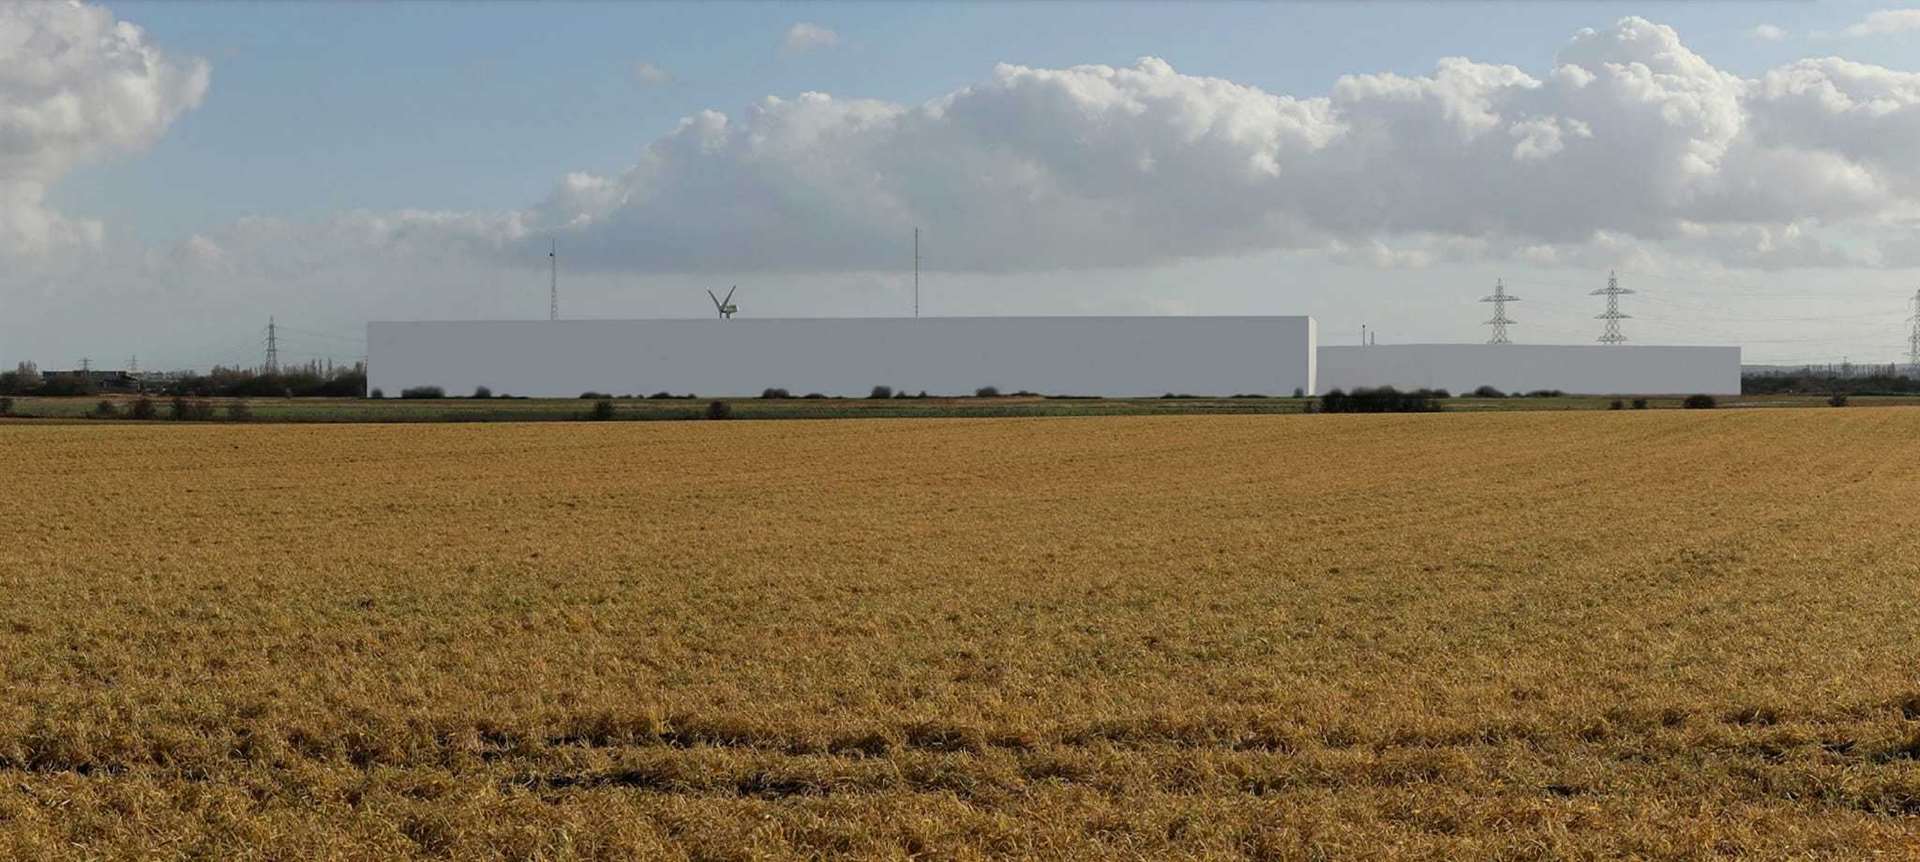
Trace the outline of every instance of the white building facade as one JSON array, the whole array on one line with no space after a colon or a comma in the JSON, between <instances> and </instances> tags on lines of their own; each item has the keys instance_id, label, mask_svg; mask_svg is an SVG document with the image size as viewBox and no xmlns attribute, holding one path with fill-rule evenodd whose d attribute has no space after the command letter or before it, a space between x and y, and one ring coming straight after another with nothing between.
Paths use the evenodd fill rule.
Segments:
<instances>
[{"instance_id":1,"label":"white building facade","mask_svg":"<svg viewBox=\"0 0 1920 862\"><path fill-rule=\"evenodd\" d=\"M1590 345L1450 344L1412 344L1408 345L1327 346L1318 349L1318 382L1321 391L1387 386L1403 389L1445 389L1457 395L1489 385L1508 393L1555 389L1572 394L1691 394L1736 395L1740 393L1741 361L1739 347Z\"/></svg>"},{"instance_id":2,"label":"white building facade","mask_svg":"<svg viewBox=\"0 0 1920 862\"><path fill-rule=\"evenodd\" d=\"M1054 395L1148 397L1169 393L1203 395L1315 393L1319 350L1311 317L1008 317L620 320L454 322L377 322L368 324L369 386L393 397L408 388L435 386L454 396L485 386L497 394L570 398L586 392L639 395L662 391L707 396L752 396L770 388L842 396L865 396L876 386L940 395L972 394L981 387Z\"/></svg>"}]
</instances>

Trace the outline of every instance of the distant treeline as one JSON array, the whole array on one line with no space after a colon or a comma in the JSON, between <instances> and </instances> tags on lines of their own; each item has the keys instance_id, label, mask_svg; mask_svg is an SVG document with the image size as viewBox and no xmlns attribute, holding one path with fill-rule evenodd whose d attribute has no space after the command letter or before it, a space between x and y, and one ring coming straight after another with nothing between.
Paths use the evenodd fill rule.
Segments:
<instances>
[{"instance_id":1,"label":"distant treeline","mask_svg":"<svg viewBox=\"0 0 1920 862\"><path fill-rule=\"evenodd\" d=\"M366 373L364 364L330 367L317 364L283 369L270 373L247 369L216 367L207 373L131 378L137 382L131 387L104 384L101 380L82 374L42 375L32 364L23 363L14 370L0 373L0 395L86 396L108 391L137 391L151 394L202 397L360 397L366 394Z\"/></svg>"},{"instance_id":2,"label":"distant treeline","mask_svg":"<svg viewBox=\"0 0 1920 862\"><path fill-rule=\"evenodd\" d=\"M165 394L210 397L361 397L366 394L367 378L364 363L350 366L340 366L329 369L317 366L284 369L276 373L262 373L249 370L217 367L205 375L188 375L168 382L160 391Z\"/></svg>"},{"instance_id":3,"label":"distant treeline","mask_svg":"<svg viewBox=\"0 0 1920 862\"><path fill-rule=\"evenodd\" d=\"M1898 373L1895 366L1885 366L1868 373L1841 374L1815 369L1790 372L1777 372L1746 374L1742 376L1742 393L1748 395L1808 394L1885 395L1920 394L1920 377Z\"/></svg>"}]
</instances>

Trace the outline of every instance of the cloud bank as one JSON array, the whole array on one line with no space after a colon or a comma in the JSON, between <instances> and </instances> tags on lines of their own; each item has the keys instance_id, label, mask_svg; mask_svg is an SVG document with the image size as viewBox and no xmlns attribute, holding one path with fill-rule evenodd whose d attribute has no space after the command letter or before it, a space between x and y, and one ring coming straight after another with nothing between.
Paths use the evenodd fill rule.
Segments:
<instances>
[{"instance_id":1,"label":"cloud bank","mask_svg":"<svg viewBox=\"0 0 1920 862\"><path fill-rule=\"evenodd\" d=\"M560 232L597 267L642 271L697 271L719 268L828 270L879 267L898 260L901 238L917 224L940 239L945 267L987 271L1126 265L1281 248L1336 249L1368 245L1472 248L1478 254L1547 256L1610 241L1649 242L1743 267L1877 262L1875 247L1828 242L1828 227L1852 224L1875 231L1920 204L1920 111L1920 75L1831 58L1803 60L1748 80L1712 66L1665 26L1630 17L1607 29L1580 31L1542 72L1449 57L1427 76L1350 75L1321 97L1281 95L1222 79L1182 74L1161 60L1055 69L1001 65L989 80L913 106L808 93L789 99L770 97L737 115L703 111L648 147L638 164L618 176L571 175L524 220L531 230Z\"/></svg>"},{"instance_id":2,"label":"cloud bank","mask_svg":"<svg viewBox=\"0 0 1920 862\"><path fill-rule=\"evenodd\" d=\"M0 5L0 254L40 253L68 245L97 246L104 229L98 222L68 219L44 207L45 191L78 164L107 155L141 150L153 143L179 115L199 105L208 85L209 69L204 60L169 58L148 43L139 27L115 19L107 10L66 2Z\"/></svg>"},{"instance_id":3,"label":"cloud bank","mask_svg":"<svg viewBox=\"0 0 1920 862\"><path fill-rule=\"evenodd\" d=\"M938 241L940 268L988 273L1133 266L1281 250L1311 250L1394 267L1435 259L1505 257L1544 263L1601 257L1638 246L1738 267L1904 265L1901 245L1920 202L1920 75L1833 58L1800 60L1749 80L1718 68L1685 46L1674 29L1635 17L1575 34L1546 70L1446 58L1428 75L1346 75L1324 96L1280 95L1234 81L1181 73L1162 60L1053 69L1001 64L988 80L912 105L811 93L767 98L735 115L703 110L647 146L635 165L616 175L568 174L541 203L493 213L352 213L312 232L362 237L383 248L438 245L511 260L539 260L546 236L559 236L575 265L610 272L856 271L895 266L914 226ZM101 10L64 5L14 8L0 38L39 58L9 66L5 77L7 233L16 245L44 244L68 223L38 207L39 193L80 157L148 143L206 90L206 65L166 59ZM227 255L261 244L258 230L226 229L201 238Z\"/></svg>"}]
</instances>

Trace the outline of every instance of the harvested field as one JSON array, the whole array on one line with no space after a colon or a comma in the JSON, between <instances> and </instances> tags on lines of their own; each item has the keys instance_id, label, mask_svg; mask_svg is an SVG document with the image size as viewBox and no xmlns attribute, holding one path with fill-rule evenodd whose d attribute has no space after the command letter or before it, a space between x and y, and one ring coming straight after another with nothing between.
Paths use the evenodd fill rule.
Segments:
<instances>
[{"instance_id":1,"label":"harvested field","mask_svg":"<svg viewBox=\"0 0 1920 862\"><path fill-rule=\"evenodd\" d=\"M1920 838L1920 409L478 425L0 425L0 514L11 527L0 556L0 858L793 858L1660 858L1908 856Z\"/></svg>"}]
</instances>

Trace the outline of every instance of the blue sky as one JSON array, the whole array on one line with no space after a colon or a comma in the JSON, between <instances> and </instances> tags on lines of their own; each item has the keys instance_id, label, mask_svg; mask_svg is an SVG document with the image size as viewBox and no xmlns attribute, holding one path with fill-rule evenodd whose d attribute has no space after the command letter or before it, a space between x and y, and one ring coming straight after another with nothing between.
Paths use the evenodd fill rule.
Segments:
<instances>
[{"instance_id":1,"label":"blue sky","mask_svg":"<svg viewBox=\"0 0 1920 862\"><path fill-rule=\"evenodd\" d=\"M1314 314L1332 341L1368 322L1384 341L1469 341L1484 337L1478 298L1500 277L1519 295L1517 341L1591 341L1589 289L1615 269L1637 294L1629 334L1642 343L1743 343L1750 361L1887 361L1903 353L1907 309L1920 274L1920 10L1895 2L809 3L111 3L76 6L0 1L0 41L35 29L0 66L0 361L141 353L158 366L248 361L268 314L314 336L294 353L350 360L367 319L503 318L545 313L546 239L560 237L569 317L704 316L706 288L741 283L743 315L886 315L910 308L910 227L924 228L930 314ZM805 51L784 44L802 21L834 35Z\"/></svg>"},{"instance_id":2,"label":"blue sky","mask_svg":"<svg viewBox=\"0 0 1920 862\"><path fill-rule=\"evenodd\" d=\"M1283 94L1323 95L1340 75L1359 72L1427 73L1445 55L1544 69L1573 32L1632 14L1651 15L1683 32L1689 45L1723 68L1745 74L1839 46L1806 34L1845 27L1884 3L1468 3L854 3L232 3L122 2L106 4L169 50L207 58L215 74L205 101L142 157L85 166L64 180L51 197L61 208L92 215L117 214L136 238L164 242L248 214L312 217L349 209L484 209L522 206L541 197L567 171L616 172L682 117L707 107L730 113L766 95L792 96L808 90L913 103L980 80L1000 62L1052 67L1091 63L1125 65L1144 55L1160 56L1184 73L1226 78ZM832 49L793 53L781 50L784 30L802 20L834 29L842 42ZM1848 41L1849 58L1897 65L1915 46L1909 38ZM636 63L652 63L675 78L663 86L645 86L633 75ZM1755 41L1747 31L1768 22L1797 34L1778 43Z\"/></svg>"}]
</instances>

